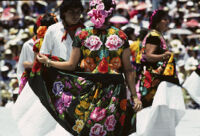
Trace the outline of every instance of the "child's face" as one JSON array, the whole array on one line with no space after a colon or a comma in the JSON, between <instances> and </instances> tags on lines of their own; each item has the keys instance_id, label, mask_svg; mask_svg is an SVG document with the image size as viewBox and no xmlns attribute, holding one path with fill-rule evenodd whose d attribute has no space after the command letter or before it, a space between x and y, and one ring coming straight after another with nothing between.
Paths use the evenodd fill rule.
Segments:
<instances>
[{"instance_id":1,"label":"child's face","mask_svg":"<svg viewBox=\"0 0 200 136\"><path fill-rule=\"evenodd\" d=\"M78 23L80 19L80 16L82 12L80 8L74 8L76 9L71 9L67 10L64 14L65 18L65 23L66 21L67 25L73 25Z\"/></svg>"}]
</instances>

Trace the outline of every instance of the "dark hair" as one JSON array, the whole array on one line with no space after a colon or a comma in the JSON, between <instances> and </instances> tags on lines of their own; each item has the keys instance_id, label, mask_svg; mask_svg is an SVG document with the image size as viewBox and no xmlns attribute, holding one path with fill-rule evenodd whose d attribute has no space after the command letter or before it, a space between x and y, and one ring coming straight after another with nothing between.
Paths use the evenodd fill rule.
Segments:
<instances>
[{"instance_id":1,"label":"dark hair","mask_svg":"<svg viewBox=\"0 0 200 136\"><path fill-rule=\"evenodd\" d=\"M71 9L80 8L82 12L84 10L83 5L82 6L81 0L63 0L62 4L61 4L59 9L60 11L60 17L63 21L64 19L64 13Z\"/></svg>"},{"instance_id":2,"label":"dark hair","mask_svg":"<svg viewBox=\"0 0 200 136\"><path fill-rule=\"evenodd\" d=\"M45 14L42 18L40 22L41 26L47 26L48 27L53 24L57 22L55 19L55 17L50 13L46 13L48 14Z\"/></svg>"},{"instance_id":3,"label":"dark hair","mask_svg":"<svg viewBox=\"0 0 200 136\"><path fill-rule=\"evenodd\" d=\"M132 33L133 35L135 31L135 29L131 27L127 27L124 31L124 33L128 36L129 40Z\"/></svg>"},{"instance_id":4,"label":"dark hair","mask_svg":"<svg viewBox=\"0 0 200 136\"><path fill-rule=\"evenodd\" d=\"M152 14L149 21L150 23L149 28L151 29L155 29L157 24L163 19L163 18L168 17L167 12L166 12L162 10L155 10Z\"/></svg>"},{"instance_id":5,"label":"dark hair","mask_svg":"<svg viewBox=\"0 0 200 136\"><path fill-rule=\"evenodd\" d=\"M113 4L112 1L113 0L103 0L104 6L105 6L105 10L109 10L111 8L115 9L116 5L117 4Z\"/></svg>"}]
</instances>

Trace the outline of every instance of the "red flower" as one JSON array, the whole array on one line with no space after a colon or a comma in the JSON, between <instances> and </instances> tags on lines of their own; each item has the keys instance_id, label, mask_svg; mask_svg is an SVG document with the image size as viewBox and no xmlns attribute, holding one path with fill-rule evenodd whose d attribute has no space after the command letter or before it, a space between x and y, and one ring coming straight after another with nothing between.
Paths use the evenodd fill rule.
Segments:
<instances>
[{"instance_id":1,"label":"red flower","mask_svg":"<svg viewBox=\"0 0 200 136\"><path fill-rule=\"evenodd\" d=\"M40 62L36 61L35 60L32 68L32 72L35 73L40 71L41 69L42 64Z\"/></svg>"},{"instance_id":2,"label":"red flower","mask_svg":"<svg viewBox=\"0 0 200 136\"><path fill-rule=\"evenodd\" d=\"M119 36L124 40L128 39L127 38L127 36L124 32L120 30L119 32Z\"/></svg>"},{"instance_id":3,"label":"red flower","mask_svg":"<svg viewBox=\"0 0 200 136\"><path fill-rule=\"evenodd\" d=\"M104 74L108 72L108 61L107 63L105 56L99 64L98 69L99 72Z\"/></svg>"},{"instance_id":4,"label":"red flower","mask_svg":"<svg viewBox=\"0 0 200 136\"><path fill-rule=\"evenodd\" d=\"M123 116L122 114L119 120L121 124L121 126L124 126L125 117L126 117L124 113Z\"/></svg>"},{"instance_id":5,"label":"red flower","mask_svg":"<svg viewBox=\"0 0 200 136\"><path fill-rule=\"evenodd\" d=\"M82 40L84 39L88 36L88 32L87 31L83 31L79 34L79 38Z\"/></svg>"},{"instance_id":6,"label":"red flower","mask_svg":"<svg viewBox=\"0 0 200 136\"><path fill-rule=\"evenodd\" d=\"M151 75L149 71L145 71L144 76L145 76L144 83L144 87L149 88L151 87L152 79Z\"/></svg>"}]
</instances>

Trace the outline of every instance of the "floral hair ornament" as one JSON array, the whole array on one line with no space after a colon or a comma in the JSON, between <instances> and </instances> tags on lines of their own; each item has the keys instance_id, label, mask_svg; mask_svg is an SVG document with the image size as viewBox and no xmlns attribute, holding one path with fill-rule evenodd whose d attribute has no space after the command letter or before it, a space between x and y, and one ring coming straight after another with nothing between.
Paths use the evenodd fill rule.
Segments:
<instances>
[{"instance_id":1,"label":"floral hair ornament","mask_svg":"<svg viewBox=\"0 0 200 136\"><path fill-rule=\"evenodd\" d=\"M91 0L90 3L90 8L92 8L88 13L88 15L92 18L90 19L93 24L94 24L96 28L98 28L102 27L105 21L105 18L109 15L111 14L114 9L112 7L108 10L105 10L105 7L103 2L101 1L103 0ZM115 5L116 3L116 1L114 0L112 0L112 4Z\"/></svg>"},{"instance_id":2,"label":"floral hair ornament","mask_svg":"<svg viewBox=\"0 0 200 136\"><path fill-rule=\"evenodd\" d=\"M154 11L151 16L150 19L149 29L151 29L153 18L159 10L158 9L154 10Z\"/></svg>"}]
</instances>

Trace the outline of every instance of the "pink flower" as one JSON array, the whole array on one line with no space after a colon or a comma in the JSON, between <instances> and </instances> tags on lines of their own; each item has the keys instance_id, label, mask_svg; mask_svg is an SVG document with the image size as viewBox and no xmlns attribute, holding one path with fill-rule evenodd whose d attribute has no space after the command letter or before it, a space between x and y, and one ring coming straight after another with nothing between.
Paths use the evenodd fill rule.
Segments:
<instances>
[{"instance_id":1,"label":"pink flower","mask_svg":"<svg viewBox=\"0 0 200 136\"><path fill-rule=\"evenodd\" d=\"M63 105L62 98L61 98L57 100L55 105L56 109L59 113L60 114L62 114L65 109Z\"/></svg>"},{"instance_id":2,"label":"pink flower","mask_svg":"<svg viewBox=\"0 0 200 136\"><path fill-rule=\"evenodd\" d=\"M90 136L105 136L107 134L105 130L104 130L102 125L97 123L90 129Z\"/></svg>"},{"instance_id":3,"label":"pink flower","mask_svg":"<svg viewBox=\"0 0 200 136\"><path fill-rule=\"evenodd\" d=\"M114 115L111 115L107 117L104 125L105 125L108 131L113 131L115 126L116 122Z\"/></svg>"},{"instance_id":4,"label":"pink flower","mask_svg":"<svg viewBox=\"0 0 200 136\"><path fill-rule=\"evenodd\" d=\"M105 8L103 3L99 4L98 4L96 8L98 10L104 10L104 8Z\"/></svg>"},{"instance_id":5,"label":"pink flower","mask_svg":"<svg viewBox=\"0 0 200 136\"><path fill-rule=\"evenodd\" d=\"M69 107L71 103L72 99L72 94L69 92L65 93L63 93L61 99L62 97L62 101L65 107Z\"/></svg>"},{"instance_id":6,"label":"pink flower","mask_svg":"<svg viewBox=\"0 0 200 136\"><path fill-rule=\"evenodd\" d=\"M86 42L85 46L87 47L92 51L99 50L100 46L101 48L102 43L99 37L92 35L94 36L89 36L91 37L87 38L85 42Z\"/></svg>"},{"instance_id":7,"label":"pink flower","mask_svg":"<svg viewBox=\"0 0 200 136\"><path fill-rule=\"evenodd\" d=\"M65 87L69 89L73 88L72 87L72 85L70 84L71 83L66 81L65 83Z\"/></svg>"},{"instance_id":8,"label":"pink flower","mask_svg":"<svg viewBox=\"0 0 200 136\"><path fill-rule=\"evenodd\" d=\"M113 104L112 103L109 107L109 109L111 113L114 112L115 108L115 105Z\"/></svg>"},{"instance_id":9,"label":"pink flower","mask_svg":"<svg viewBox=\"0 0 200 136\"><path fill-rule=\"evenodd\" d=\"M116 100L116 97L112 97L113 102L117 101Z\"/></svg>"},{"instance_id":10,"label":"pink flower","mask_svg":"<svg viewBox=\"0 0 200 136\"><path fill-rule=\"evenodd\" d=\"M90 7L95 7L93 6L97 5L101 3L101 0L91 0L90 3Z\"/></svg>"},{"instance_id":11,"label":"pink flower","mask_svg":"<svg viewBox=\"0 0 200 136\"><path fill-rule=\"evenodd\" d=\"M106 18L108 14L105 10L101 10L93 9L92 10L88 12L88 15L92 18L90 19L93 24L94 24L96 28L98 28L102 27L105 21L105 17ZM100 7L98 8L103 8L101 7Z\"/></svg>"},{"instance_id":12,"label":"pink flower","mask_svg":"<svg viewBox=\"0 0 200 136\"><path fill-rule=\"evenodd\" d=\"M96 107L94 111L91 113L90 118L95 121L97 122L100 121L105 118L106 114L106 109L101 109L100 107Z\"/></svg>"},{"instance_id":13,"label":"pink flower","mask_svg":"<svg viewBox=\"0 0 200 136\"><path fill-rule=\"evenodd\" d=\"M115 35L111 35L108 37L106 42L105 45L108 49L112 51L113 50L118 50L118 48L120 48L124 43L118 36L114 34Z\"/></svg>"}]
</instances>

